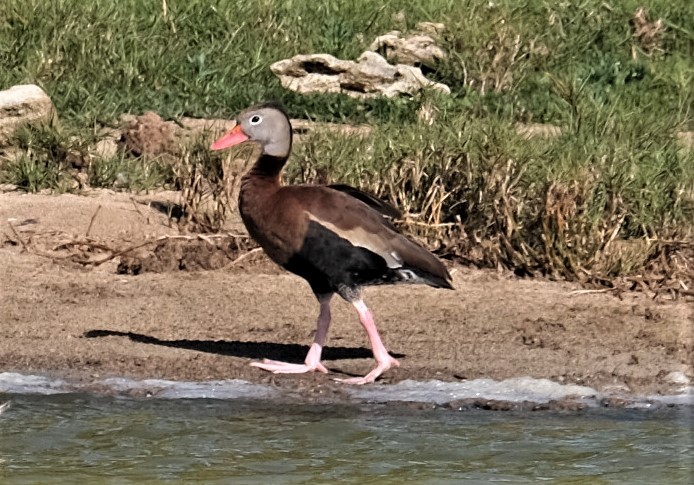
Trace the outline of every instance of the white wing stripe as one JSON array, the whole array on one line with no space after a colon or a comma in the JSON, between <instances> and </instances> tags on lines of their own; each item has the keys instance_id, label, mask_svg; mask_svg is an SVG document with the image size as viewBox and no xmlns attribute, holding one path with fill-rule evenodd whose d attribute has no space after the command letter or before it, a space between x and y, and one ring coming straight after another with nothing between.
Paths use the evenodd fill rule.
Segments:
<instances>
[{"instance_id":1,"label":"white wing stripe","mask_svg":"<svg viewBox=\"0 0 694 485\"><path fill-rule=\"evenodd\" d=\"M309 212L305 211L310 220L318 223L347 240L355 246L364 248L377 254L385 260L389 268L393 269L402 268L403 259L397 252L387 247L387 242L376 236L363 230L363 228L357 227L353 230L345 231L330 223L319 219Z\"/></svg>"}]
</instances>

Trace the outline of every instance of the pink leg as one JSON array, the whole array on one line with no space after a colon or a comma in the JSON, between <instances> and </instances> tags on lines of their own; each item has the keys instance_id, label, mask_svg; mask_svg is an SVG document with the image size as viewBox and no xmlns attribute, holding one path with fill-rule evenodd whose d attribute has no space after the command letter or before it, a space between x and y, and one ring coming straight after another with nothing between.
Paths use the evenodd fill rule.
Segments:
<instances>
[{"instance_id":1,"label":"pink leg","mask_svg":"<svg viewBox=\"0 0 694 485\"><path fill-rule=\"evenodd\" d=\"M249 365L256 367L275 373L305 373L315 371L325 373L329 372L320 362L322 350L326 339L331 320L330 303L331 295L320 300L320 310L317 325L316 335L305 360L305 364L296 364L266 359L261 362L253 362Z\"/></svg>"},{"instance_id":2,"label":"pink leg","mask_svg":"<svg viewBox=\"0 0 694 485\"><path fill-rule=\"evenodd\" d=\"M377 377L393 366L400 366L399 362L390 355L383 344L377 329L371 312L362 300L358 299L352 303L359 315L361 324L368 334L374 355L377 362L377 367L363 377L359 377L343 379L334 379L337 381L349 384L361 385L374 382Z\"/></svg>"}]
</instances>

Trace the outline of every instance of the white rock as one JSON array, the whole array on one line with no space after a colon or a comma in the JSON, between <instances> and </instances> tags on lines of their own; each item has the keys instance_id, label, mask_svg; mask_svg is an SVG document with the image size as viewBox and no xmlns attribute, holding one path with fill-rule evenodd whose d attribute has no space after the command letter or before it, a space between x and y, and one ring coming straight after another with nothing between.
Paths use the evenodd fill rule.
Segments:
<instances>
[{"instance_id":1,"label":"white rock","mask_svg":"<svg viewBox=\"0 0 694 485\"><path fill-rule=\"evenodd\" d=\"M374 52L366 51L355 61L340 60L329 54L298 55L286 60L279 61L271 65L272 72L278 76L283 87L303 94L312 93L343 93L356 97L372 97L379 96L392 97L402 94L412 95L428 87L448 94L451 90L448 86L430 81L424 76L419 68L402 64L392 65L380 55Z\"/></svg>"},{"instance_id":2,"label":"white rock","mask_svg":"<svg viewBox=\"0 0 694 485\"><path fill-rule=\"evenodd\" d=\"M12 192L18 190L18 186L14 184L0 184L0 193L7 192Z\"/></svg>"},{"instance_id":3,"label":"white rock","mask_svg":"<svg viewBox=\"0 0 694 485\"><path fill-rule=\"evenodd\" d=\"M370 51L377 52L385 56L386 59L393 62L415 66L420 65L435 66L437 61L446 57L445 51L437 45L434 39L428 35L414 35L407 37L401 37L400 31L393 31L384 35L377 37L369 47Z\"/></svg>"},{"instance_id":4,"label":"white rock","mask_svg":"<svg viewBox=\"0 0 694 485\"><path fill-rule=\"evenodd\" d=\"M665 376L665 380L670 383L680 385L687 385L690 383L690 379L681 371L673 371Z\"/></svg>"},{"instance_id":5,"label":"white rock","mask_svg":"<svg viewBox=\"0 0 694 485\"><path fill-rule=\"evenodd\" d=\"M53 123L56 118L55 108L50 98L41 88L35 85L18 85L0 92L0 146L7 144L18 127L32 123Z\"/></svg>"},{"instance_id":6,"label":"white rock","mask_svg":"<svg viewBox=\"0 0 694 485\"><path fill-rule=\"evenodd\" d=\"M117 155L118 147L117 141L113 138L105 138L100 140L96 143L92 149L93 155L98 158L103 159L109 159L113 158Z\"/></svg>"}]
</instances>

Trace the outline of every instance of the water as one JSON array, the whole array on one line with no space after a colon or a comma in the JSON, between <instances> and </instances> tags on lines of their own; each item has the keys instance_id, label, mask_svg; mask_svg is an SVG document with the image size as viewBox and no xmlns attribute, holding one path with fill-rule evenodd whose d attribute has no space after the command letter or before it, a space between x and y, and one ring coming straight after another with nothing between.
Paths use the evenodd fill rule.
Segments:
<instances>
[{"instance_id":1,"label":"water","mask_svg":"<svg viewBox=\"0 0 694 485\"><path fill-rule=\"evenodd\" d=\"M277 399L170 399L101 397L80 393L43 395L29 394L0 395L0 402L12 399L11 407L0 414L0 484L71 483L222 483L249 484L350 483L369 484L409 483L428 484L509 482L669 484L692 483L692 406L662 407L658 409L591 409L578 412L523 412L457 411L439 408L414 409L404 406L362 403L282 405Z\"/></svg>"}]
</instances>

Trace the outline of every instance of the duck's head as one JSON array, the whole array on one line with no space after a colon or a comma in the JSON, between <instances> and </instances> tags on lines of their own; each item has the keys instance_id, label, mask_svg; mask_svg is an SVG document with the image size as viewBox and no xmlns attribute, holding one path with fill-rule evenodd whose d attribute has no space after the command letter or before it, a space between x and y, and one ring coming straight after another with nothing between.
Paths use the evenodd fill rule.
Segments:
<instances>
[{"instance_id":1,"label":"duck's head","mask_svg":"<svg viewBox=\"0 0 694 485\"><path fill-rule=\"evenodd\" d=\"M261 146L263 154L281 158L288 158L291 149L292 139L292 130L288 115L281 105L274 103L264 103L246 109L235 118L236 124L233 128L211 145L211 150L220 150L249 141L255 141Z\"/></svg>"}]
</instances>

